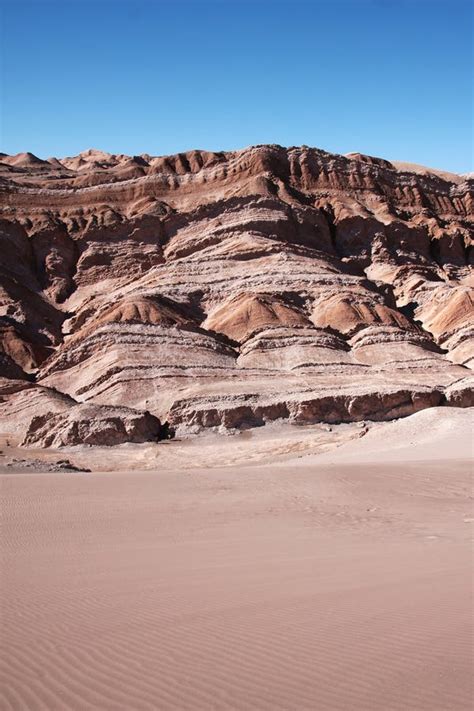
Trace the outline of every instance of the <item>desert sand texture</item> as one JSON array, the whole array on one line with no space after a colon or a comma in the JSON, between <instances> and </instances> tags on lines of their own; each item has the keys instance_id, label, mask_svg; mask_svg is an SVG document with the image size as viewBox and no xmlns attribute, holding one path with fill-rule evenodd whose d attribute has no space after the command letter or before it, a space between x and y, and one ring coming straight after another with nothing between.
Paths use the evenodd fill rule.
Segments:
<instances>
[{"instance_id":1,"label":"desert sand texture","mask_svg":"<svg viewBox=\"0 0 474 711\"><path fill-rule=\"evenodd\" d=\"M156 444L165 455L146 471L138 454L152 445L124 445L111 449L120 465L112 471L106 448L67 448L60 454L76 464L90 465L92 472L49 472L15 463L6 449L1 477L1 710L56 711L69 709L258 710L462 711L472 708L472 508L471 469L472 409L429 408L397 422L376 424L362 437L354 424L330 431L310 427L282 431L279 451L274 448L278 431L267 426L241 435Z\"/></svg>"}]
</instances>

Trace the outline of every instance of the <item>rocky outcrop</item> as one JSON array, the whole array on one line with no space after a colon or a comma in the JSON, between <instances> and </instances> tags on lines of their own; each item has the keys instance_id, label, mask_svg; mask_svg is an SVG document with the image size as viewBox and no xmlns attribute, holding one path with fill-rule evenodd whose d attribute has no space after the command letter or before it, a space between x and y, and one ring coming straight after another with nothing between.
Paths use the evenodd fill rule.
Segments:
<instances>
[{"instance_id":1,"label":"rocky outcrop","mask_svg":"<svg viewBox=\"0 0 474 711\"><path fill-rule=\"evenodd\" d=\"M474 361L472 278L473 194L472 179L358 154L341 156L306 147L259 146L228 153L196 151L165 157L112 155L92 150L71 158L42 160L28 154L2 157L0 168L1 221L0 226L0 375L23 386L2 396L0 415L14 423L18 435L34 416L54 412L59 422L38 426L43 438L49 426L56 432L51 441L57 444L72 429L77 437L95 437L82 426L74 428L61 410L59 394L85 406L130 407L187 430L202 427L244 427L282 418L302 422L398 417L437 403L472 405L472 391L463 385Z\"/></svg>"},{"instance_id":2,"label":"rocky outcrop","mask_svg":"<svg viewBox=\"0 0 474 711\"><path fill-rule=\"evenodd\" d=\"M446 399L449 405L456 407L469 407L474 406L474 377L468 377L460 381L455 382L446 389Z\"/></svg>"},{"instance_id":3,"label":"rocky outcrop","mask_svg":"<svg viewBox=\"0 0 474 711\"><path fill-rule=\"evenodd\" d=\"M442 393L435 389L391 389L381 392L360 388L357 395L340 389L323 392L317 395L307 392L262 398L257 395L236 396L232 398L209 398L187 402L176 401L170 411L170 421L178 427L186 423L185 428L199 430L204 427L222 427L232 429L261 426L275 420L287 420L297 425L303 425L324 422L330 423L353 422L366 420L383 421L406 416L425 408L439 405L442 400Z\"/></svg>"},{"instance_id":4,"label":"rocky outcrop","mask_svg":"<svg viewBox=\"0 0 474 711\"><path fill-rule=\"evenodd\" d=\"M111 446L128 442L139 443L158 440L161 428L160 421L148 412L137 412L129 408L121 407L107 407L88 404L78 404L61 413L49 412L45 414L34 416L31 421L22 444L43 447L51 447L72 446L82 444L92 445Z\"/></svg>"},{"instance_id":5,"label":"rocky outcrop","mask_svg":"<svg viewBox=\"0 0 474 711\"><path fill-rule=\"evenodd\" d=\"M280 326L297 327L311 324L308 318L300 311L293 308L282 299L269 294L261 293L243 293L224 301L213 310L202 324L203 328L212 331L225 334L229 339L242 343L257 331L274 326Z\"/></svg>"}]
</instances>

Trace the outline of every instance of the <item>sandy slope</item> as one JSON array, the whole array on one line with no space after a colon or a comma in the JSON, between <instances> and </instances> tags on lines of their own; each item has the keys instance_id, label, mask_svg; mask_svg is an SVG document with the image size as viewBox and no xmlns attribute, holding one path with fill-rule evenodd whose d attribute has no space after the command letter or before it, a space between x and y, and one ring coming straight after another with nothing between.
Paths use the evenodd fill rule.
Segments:
<instances>
[{"instance_id":1,"label":"sandy slope","mask_svg":"<svg viewBox=\"0 0 474 711\"><path fill-rule=\"evenodd\" d=\"M344 462L359 461L373 462L384 461L414 461L471 459L474 454L474 409L453 408L449 410L438 407L421 411L409 417L373 426L364 437L348 442L327 454L318 461Z\"/></svg>"},{"instance_id":2,"label":"sandy slope","mask_svg":"<svg viewBox=\"0 0 474 711\"><path fill-rule=\"evenodd\" d=\"M442 409L435 414L429 437L415 418L384 426L385 450L375 463L373 435L351 443L353 460L336 462L334 453L264 466L79 474L13 474L0 477L2 500L2 592L1 709L168 709L401 710L457 711L471 709L472 624L470 463L452 447L469 433L468 413ZM402 427L418 431L417 439L399 461L388 461L402 440ZM444 430L447 459L441 459L434 445Z\"/></svg>"}]
</instances>

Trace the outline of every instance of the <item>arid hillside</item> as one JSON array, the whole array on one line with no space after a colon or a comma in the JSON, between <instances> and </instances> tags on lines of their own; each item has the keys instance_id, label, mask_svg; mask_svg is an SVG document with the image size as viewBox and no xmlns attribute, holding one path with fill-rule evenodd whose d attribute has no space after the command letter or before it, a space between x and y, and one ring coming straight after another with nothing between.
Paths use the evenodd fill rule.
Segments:
<instances>
[{"instance_id":1,"label":"arid hillside","mask_svg":"<svg viewBox=\"0 0 474 711\"><path fill-rule=\"evenodd\" d=\"M472 293L473 179L357 154L342 156L307 147L284 148L270 144L227 153L196 151L165 157L112 155L92 150L70 158L42 160L30 154L0 155L1 249L0 284L0 430L19 442L35 446L139 442L167 435L165 423L181 432L198 432L204 428L247 428L282 419L298 424L393 419L436 405L473 405L474 322Z\"/></svg>"}]
</instances>

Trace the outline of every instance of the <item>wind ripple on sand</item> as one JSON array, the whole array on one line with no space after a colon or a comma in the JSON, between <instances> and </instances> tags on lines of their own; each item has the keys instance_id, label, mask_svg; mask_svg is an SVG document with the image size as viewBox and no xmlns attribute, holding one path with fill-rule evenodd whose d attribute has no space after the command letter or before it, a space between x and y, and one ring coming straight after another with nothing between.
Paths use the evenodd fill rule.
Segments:
<instances>
[{"instance_id":1,"label":"wind ripple on sand","mask_svg":"<svg viewBox=\"0 0 474 711\"><path fill-rule=\"evenodd\" d=\"M344 486L352 497L357 470L347 467L334 489L334 475L302 471L284 476L260 469L225 473L228 486L216 486L217 473L74 475L3 476L2 481L2 595L1 708L6 710L121 709L153 710L263 709L379 710L443 711L469 709L472 701L470 679L472 590L466 576L471 550L465 528L450 529L444 540L430 542L416 535L416 529L394 530L379 539L362 523L349 531L312 525L312 515L293 503L293 498L306 502L310 490L320 503L341 493ZM460 523L462 505L454 495L447 501ZM363 478L359 479L354 506L364 501ZM423 472L414 468L412 495ZM431 500L443 511L447 498ZM397 506L392 473L390 495ZM419 483L421 499L427 499L426 489ZM426 516L421 503L417 516Z\"/></svg>"}]
</instances>

